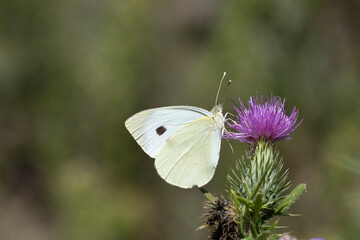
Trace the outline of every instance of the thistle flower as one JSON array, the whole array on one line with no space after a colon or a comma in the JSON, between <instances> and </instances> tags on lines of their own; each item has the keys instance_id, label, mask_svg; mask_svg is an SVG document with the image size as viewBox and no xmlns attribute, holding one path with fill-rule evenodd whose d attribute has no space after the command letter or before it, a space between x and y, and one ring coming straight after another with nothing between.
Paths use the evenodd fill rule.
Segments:
<instances>
[{"instance_id":1,"label":"thistle flower","mask_svg":"<svg viewBox=\"0 0 360 240\"><path fill-rule=\"evenodd\" d=\"M208 228L209 232L208 240L271 239L292 240L297 239L286 235L272 233L280 220L271 221L274 217L285 216L291 216L288 210L306 190L306 184L299 184L290 193L285 194L289 187L287 180L288 170L282 171L283 163L273 142L288 139L290 134L297 128L302 121L297 124L298 110L294 107L290 115L287 115L284 108L286 100L275 96L268 98L254 96L249 99L247 108L240 100L240 106L233 106L237 113L236 119L227 122L228 127L232 128L232 132L227 129L224 137L251 144L248 152L239 160L236 166L228 176L227 191L229 195L227 199L222 197L218 198L201 188L199 189L209 201L206 204L203 225L198 229Z\"/></svg>"},{"instance_id":2,"label":"thistle flower","mask_svg":"<svg viewBox=\"0 0 360 240\"><path fill-rule=\"evenodd\" d=\"M254 96L250 98L247 109L239 98L240 106L233 106L237 113L236 120L233 120L228 123L229 127L235 130L234 132L227 131L222 138L228 138L254 145L258 142L261 141L273 142L283 140L290 139L289 135L298 127L302 120L297 125L296 123L298 116L298 109L294 107L289 117L284 110L285 103L285 99L282 100L280 97L272 96L264 101L263 96Z\"/></svg>"},{"instance_id":3,"label":"thistle flower","mask_svg":"<svg viewBox=\"0 0 360 240\"><path fill-rule=\"evenodd\" d=\"M209 231L210 235L209 234L208 240L236 240L240 238L239 232L238 225L235 221L236 215L233 204L224 198L222 196L221 198L217 198L213 201L207 201L205 204L206 213L203 215L204 219L204 224L197 229L201 229L207 227Z\"/></svg>"}]
</instances>

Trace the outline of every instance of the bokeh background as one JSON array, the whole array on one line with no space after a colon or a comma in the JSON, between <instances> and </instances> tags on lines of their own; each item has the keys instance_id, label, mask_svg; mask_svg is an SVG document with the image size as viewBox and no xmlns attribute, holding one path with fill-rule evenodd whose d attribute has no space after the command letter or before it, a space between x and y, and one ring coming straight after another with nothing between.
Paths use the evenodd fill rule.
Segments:
<instances>
[{"instance_id":1,"label":"bokeh background","mask_svg":"<svg viewBox=\"0 0 360 240\"><path fill-rule=\"evenodd\" d=\"M85 240L206 239L206 231L198 231L204 198L198 190L183 190L169 185L157 176L152 160L143 152L125 129L124 122L131 115L143 109L172 105L191 105L211 109L222 73L226 71L233 83L222 93L222 102L229 98L246 100L257 92L266 95L274 94L287 98L287 109L298 106L303 124L292 134L293 140L278 143L294 185L304 181L308 186L307 192L292 208L293 213L302 213L302 217L284 218L280 223L299 238L322 237L326 239L359 239L360 189L360 2L356 0L273 0L216 1L212 0L159 0L151 1L129 0L68 0L52 1L42 0L24 1L2 0L0 4L0 240L44 240L50 239ZM235 161L246 149L246 145L234 143L235 156L227 144L223 143L220 161L214 179L207 185L207 189L217 195L224 194L225 178ZM225 111L232 111L230 102L226 102Z\"/></svg>"}]
</instances>

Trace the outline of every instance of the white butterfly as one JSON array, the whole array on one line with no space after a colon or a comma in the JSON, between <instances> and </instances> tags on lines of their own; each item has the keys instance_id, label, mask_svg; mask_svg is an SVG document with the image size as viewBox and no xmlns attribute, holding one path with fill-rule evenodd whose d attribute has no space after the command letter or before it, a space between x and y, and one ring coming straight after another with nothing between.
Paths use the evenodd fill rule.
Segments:
<instances>
[{"instance_id":1,"label":"white butterfly","mask_svg":"<svg viewBox=\"0 0 360 240\"><path fill-rule=\"evenodd\" d=\"M194 185L200 187L208 183L213 177L218 161L220 152L221 140L224 130L224 123L225 119L222 113L222 105L216 104L211 111L196 107L190 106L176 106L157 108L142 111L134 115L125 121L125 126L137 142L150 157L155 158L155 167L159 175L167 182L173 185L183 188L192 188ZM219 93L220 87L216 99L216 103ZM222 79L225 77L225 72Z\"/></svg>"}]
</instances>

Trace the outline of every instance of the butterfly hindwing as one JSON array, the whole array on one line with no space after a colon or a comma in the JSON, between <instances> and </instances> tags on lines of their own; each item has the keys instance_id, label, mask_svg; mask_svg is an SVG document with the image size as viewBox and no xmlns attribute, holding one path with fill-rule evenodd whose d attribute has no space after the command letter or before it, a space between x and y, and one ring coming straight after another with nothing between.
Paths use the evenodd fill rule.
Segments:
<instances>
[{"instance_id":1,"label":"butterfly hindwing","mask_svg":"<svg viewBox=\"0 0 360 240\"><path fill-rule=\"evenodd\" d=\"M155 160L155 166L160 176L169 183L184 188L190 188L194 186L201 187L210 181L214 174L218 162L221 143L221 129L214 128L214 121L212 117L207 116L196 120L188 124L179 130L166 141L160 150Z\"/></svg>"}]
</instances>

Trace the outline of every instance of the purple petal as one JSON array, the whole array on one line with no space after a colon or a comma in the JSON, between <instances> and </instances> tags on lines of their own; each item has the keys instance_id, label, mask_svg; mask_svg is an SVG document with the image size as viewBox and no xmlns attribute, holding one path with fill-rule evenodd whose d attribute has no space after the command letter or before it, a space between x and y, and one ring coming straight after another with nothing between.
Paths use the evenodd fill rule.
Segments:
<instances>
[{"instance_id":1,"label":"purple petal","mask_svg":"<svg viewBox=\"0 0 360 240\"><path fill-rule=\"evenodd\" d=\"M264 97L254 96L250 98L247 109L239 98L240 106L234 106L235 111L237 112L236 120L232 120L226 124L235 131L227 131L222 138L228 138L254 145L261 140L273 142L283 140L290 139L289 135L299 126L302 120L298 123L296 123L298 116L298 110L294 107L290 115L291 116L286 115L285 108L285 99L282 100L280 97L272 96L264 101Z\"/></svg>"}]
</instances>

